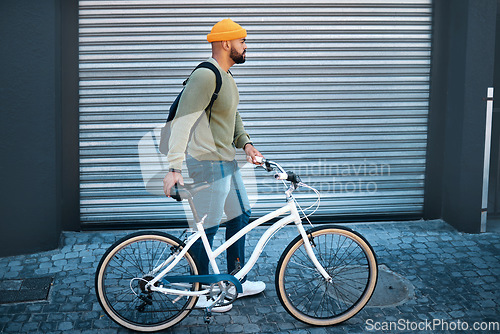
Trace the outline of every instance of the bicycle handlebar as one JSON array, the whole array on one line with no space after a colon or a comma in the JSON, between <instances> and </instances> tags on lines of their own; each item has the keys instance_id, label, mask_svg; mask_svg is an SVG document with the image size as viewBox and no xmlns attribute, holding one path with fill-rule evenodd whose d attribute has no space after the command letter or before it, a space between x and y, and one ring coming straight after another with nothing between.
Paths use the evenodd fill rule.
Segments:
<instances>
[{"instance_id":1,"label":"bicycle handlebar","mask_svg":"<svg viewBox=\"0 0 500 334\"><path fill-rule=\"evenodd\" d=\"M295 189L300 182L301 184L301 181L300 177L296 174L292 172L285 172L285 170L277 163L273 161L271 161L261 157L256 157L257 162L261 163L262 168L263 167L269 172L273 171L274 167L279 171L275 174L275 178L279 180L285 180L290 182L294 185Z\"/></svg>"},{"instance_id":2,"label":"bicycle handlebar","mask_svg":"<svg viewBox=\"0 0 500 334\"><path fill-rule=\"evenodd\" d=\"M261 157L256 157L258 162L262 165L259 165L264 168L269 172L273 171L275 168L277 171L274 176L277 180L288 181L292 183L286 192L287 200L294 200L303 215L303 217L309 221L308 217L313 214L319 208L320 202L320 195L319 191L312 187L302 182L300 177L296 174L292 172L287 172L277 163L273 161L268 160ZM305 209L302 209L299 204L292 195L293 191L299 187L305 187L315 192L318 197L315 203ZM317 207L313 211L307 214L303 211L313 208L313 207Z\"/></svg>"}]
</instances>

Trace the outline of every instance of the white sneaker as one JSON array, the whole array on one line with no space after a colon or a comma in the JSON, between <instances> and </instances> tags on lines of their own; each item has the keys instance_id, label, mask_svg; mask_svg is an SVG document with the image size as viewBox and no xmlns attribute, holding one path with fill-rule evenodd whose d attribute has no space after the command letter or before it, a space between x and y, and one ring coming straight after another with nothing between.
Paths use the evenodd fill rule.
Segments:
<instances>
[{"instance_id":1,"label":"white sneaker","mask_svg":"<svg viewBox=\"0 0 500 334\"><path fill-rule=\"evenodd\" d=\"M211 305L214 302L210 300L207 300L206 296L200 296L195 306L196 309L204 309ZM212 308L212 312L221 313L227 312L231 310L233 305L229 304L230 305L222 306L217 306Z\"/></svg>"},{"instance_id":2,"label":"white sneaker","mask_svg":"<svg viewBox=\"0 0 500 334\"><path fill-rule=\"evenodd\" d=\"M258 294L264 291L267 285L262 281L248 281L248 280L242 283L242 293L238 294L237 298L241 298L244 297ZM197 305L196 303L196 308L198 308L198 304L207 306L211 303L202 295L198 300ZM231 294L235 294L235 288L231 287L228 292ZM215 286L214 291L219 291L217 286L216 288ZM217 312L214 307L213 312ZM225 311L218 311L221 312L226 312L230 310ZM203 286L202 286L204 288L208 288ZM231 304L227 306L232 306ZM199 308L204 308L203 306ZM222 308L227 307L223 306Z\"/></svg>"},{"instance_id":3,"label":"white sneaker","mask_svg":"<svg viewBox=\"0 0 500 334\"><path fill-rule=\"evenodd\" d=\"M254 295L258 294L264 291L266 287L265 283L261 281L255 281L255 282L246 280L242 285L243 290L242 293L238 294L238 298Z\"/></svg>"}]
</instances>

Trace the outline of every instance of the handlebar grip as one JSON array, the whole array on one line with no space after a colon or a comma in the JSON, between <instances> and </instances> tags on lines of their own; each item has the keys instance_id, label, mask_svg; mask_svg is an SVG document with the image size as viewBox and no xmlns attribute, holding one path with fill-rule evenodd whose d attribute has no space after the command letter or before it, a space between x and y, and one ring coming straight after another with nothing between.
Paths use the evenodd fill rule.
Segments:
<instances>
[{"instance_id":1,"label":"handlebar grip","mask_svg":"<svg viewBox=\"0 0 500 334\"><path fill-rule=\"evenodd\" d=\"M275 174L275 178L279 180L285 180L293 183L296 184L301 182L301 180L299 176L292 172L289 172L285 173L277 173Z\"/></svg>"},{"instance_id":2,"label":"handlebar grip","mask_svg":"<svg viewBox=\"0 0 500 334\"><path fill-rule=\"evenodd\" d=\"M171 191L170 197L175 200L179 202L182 201L182 198L179 192L178 186L177 183L171 188L170 192Z\"/></svg>"},{"instance_id":3,"label":"handlebar grip","mask_svg":"<svg viewBox=\"0 0 500 334\"><path fill-rule=\"evenodd\" d=\"M279 180L288 180L288 174L286 173L276 173L275 176L276 179Z\"/></svg>"}]
</instances>

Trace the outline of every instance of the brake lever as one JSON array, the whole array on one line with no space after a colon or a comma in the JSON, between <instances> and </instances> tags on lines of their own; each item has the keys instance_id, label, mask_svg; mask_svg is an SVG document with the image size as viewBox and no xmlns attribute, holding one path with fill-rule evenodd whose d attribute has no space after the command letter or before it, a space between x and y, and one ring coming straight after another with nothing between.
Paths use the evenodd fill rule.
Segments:
<instances>
[{"instance_id":1,"label":"brake lever","mask_svg":"<svg viewBox=\"0 0 500 334\"><path fill-rule=\"evenodd\" d=\"M260 165L259 166L264 168L268 172L270 172L274 170L274 169L268 161L262 157L258 156L255 157L255 158L258 163L260 163Z\"/></svg>"},{"instance_id":2,"label":"brake lever","mask_svg":"<svg viewBox=\"0 0 500 334\"><path fill-rule=\"evenodd\" d=\"M271 166L268 161L265 161L264 164L264 168L265 168L267 172L272 172L274 170Z\"/></svg>"}]
</instances>

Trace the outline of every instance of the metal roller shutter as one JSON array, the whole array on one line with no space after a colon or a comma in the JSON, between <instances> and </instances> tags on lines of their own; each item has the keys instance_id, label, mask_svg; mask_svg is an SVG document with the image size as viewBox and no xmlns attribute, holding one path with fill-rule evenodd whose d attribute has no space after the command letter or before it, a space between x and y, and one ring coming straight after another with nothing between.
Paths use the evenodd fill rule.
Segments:
<instances>
[{"instance_id":1,"label":"metal roller shutter","mask_svg":"<svg viewBox=\"0 0 500 334\"><path fill-rule=\"evenodd\" d=\"M248 30L247 63L231 68L240 91L240 111L246 127L257 147L268 157L299 173L304 180L322 191L322 205L317 215L341 219L363 216L369 219L381 215L418 216L422 213L428 106L431 41L431 0L384 1L380 0L348 1L281 0L277 1L132 0L112 1L80 1L80 84L81 220L84 227L149 223L182 218L182 206L170 200L149 194L144 187L140 158L140 143L152 129L162 125L170 104L181 89L181 83L198 63L210 56L210 46L205 39L213 24L228 16ZM254 217L283 203L283 196L266 172L256 172L259 186L259 197L253 211ZM144 155L150 162L157 159L152 151Z\"/></svg>"}]
</instances>

